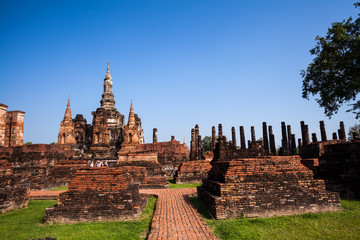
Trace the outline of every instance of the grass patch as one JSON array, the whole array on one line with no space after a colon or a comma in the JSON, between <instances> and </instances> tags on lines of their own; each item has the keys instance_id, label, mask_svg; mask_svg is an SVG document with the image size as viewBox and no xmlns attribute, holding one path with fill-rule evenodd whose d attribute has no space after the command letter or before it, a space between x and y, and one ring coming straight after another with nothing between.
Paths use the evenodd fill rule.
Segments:
<instances>
[{"instance_id":1,"label":"grass patch","mask_svg":"<svg viewBox=\"0 0 360 240\"><path fill-rule=\"evenodd\" d=\"M61 186L63 187L58 187L51 189L48 190L50 191L68 191L68 186Z\"/></svg>"},{"instance_id":2,"label":"grass patch","mask_svg":"<svg viewBox=\"0 0 360 240\"><path fill-rule=\"evenodd\" d=\"M201 183L190 183L176 184L175 180L173 179L167 179L167 180L169 183L169 188L196 188L197 186L201 186Z\"/></svg>"},{"instance_id":3,"label":"grass patch","mask_svg":"<svg viewBox=\"0 0 360 240\"><path fill-rule=\"evenodd\" d=\"M0 233L1 239L15 239L13 240L24 239L53 237L59 240L66 239L142 239L146 238L146 234L149 229L156 202L156 197L149 197L147 206L145 207L139 221L113 222L100 222L86 223L68 224L64 225L56 224L51 225L42 223L45 208L55 205L58 202L54 200L46 200L36 201L30 200L28 208L17 210L6 214L0 215Z\"/></svg>"},{"instance_id":4,"label":"grass patch","mask_svg":"<svg viewBox=\"0 0 360 240\"><path fill-rule=\"evenodd\" d=\"M252 219L243 218L224 220L215 220L209 213L207 206L197 197L191 197L190 199L218 238L224 239L313 239L360 239L360 201L356 200L341 200L342 207L342 211L337 212L313 214L311 213L299 215L285 216L268 218Z\"/></svg>"}]
</instances>

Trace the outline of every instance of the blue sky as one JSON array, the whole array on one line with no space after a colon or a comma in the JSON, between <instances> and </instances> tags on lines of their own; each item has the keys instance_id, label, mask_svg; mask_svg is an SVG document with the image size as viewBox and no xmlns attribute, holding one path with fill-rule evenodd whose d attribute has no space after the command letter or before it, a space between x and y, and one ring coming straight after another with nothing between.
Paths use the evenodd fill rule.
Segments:
<instances>
[{"instance_id":1,"label":"blue sky","mask_svg":"<svg viewBox=\"0 0 360 240\"><path fill-rule=\"evenodd\" d=\"M89 123L93 122L91 112L100 106L107 61L109 61L113 82L116 107L127 119L131 98L134 103L134 110L142 119L146 142L152 142L152 128L157 127L159 141L169 141L172 134L182 141L184 137L189 141L191 128L199 123L201 136L211 135L211 126L222 123L225 135L231 138L230 129L235 125L239 144L239 125L245 126L246 138L250 137L250 126L254 126L259 139L262 135L261 128L263 120L273 126L277 145L280 145L281 121L291 124L296 137L300 138L300 121L304 120L309 126L310 132L316 132L319 139L319 120L325 120L328 137L337 130L341 119L345 122L346 129L358 122L353 114L345 112L346 106L329 120L312 97L309 101L301 98L302 79L300 73L312 60L309 50L315 46L315 36L325 35L332 22L345 20L350 16L356 17L358 12L350 0L254 1L225 0L217 1L208 0L78 1L2 1L0 3L0 102L9 106L9 110L21 110L26 112L25 121L24 141L39 143L56 142L60 124L65 111L68 95L71 95L71 106L73 115L82 113Z\"/></svg>"}]
</instances>

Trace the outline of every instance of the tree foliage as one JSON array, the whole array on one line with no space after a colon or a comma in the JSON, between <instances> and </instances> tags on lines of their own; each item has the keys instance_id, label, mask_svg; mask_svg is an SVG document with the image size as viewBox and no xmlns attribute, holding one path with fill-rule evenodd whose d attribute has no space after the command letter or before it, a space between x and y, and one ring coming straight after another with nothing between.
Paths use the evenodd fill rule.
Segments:
<instances>
[{"instance_id":1,"label":"tree foliage","mask_svg":"<svg viewBox=\"0 0 360 240\"><path fill-rule=\"evenodd\" d=\"M209 151L210 151L211 140L212 140L210 136L206 136L202 139L202 143L203 147L205 153Z\"/></svg>"},{"instance_id":2,"label":"tree foliage","mask_svg":"<svg viewBox=\"0 0 360 240\"><path fill-rule=\"evenodd\" d=\"M360 124L355 124L355 125L349 128L348 136L349 140L354 140L354 136L355 138L360 136Z\"/></svg>"},{"instance_id":3,"label":"tree foliage","mask_svg":"<svg viewBox=\"0 0 360 240\"><path fill-rule=\"evenodd\" d=\"M316 57L312 61L307 68L306 71L302 70L301 73L303 80L302 94L303 98L309 99L309 95L317 95L316 100L324 110L325 115L330 118L332 115L337 113L339 108L346 102L352 107L346 111L356 113L356 118L360 118L360 101L357 97L360 91L360 17L354 20L350 17L349 19L333 23L331 28L329 28L326 37L316 37L316 46L309 52ZM360 3L354 3L355 7L359 7Z\"/></svg>"}]
</instances>

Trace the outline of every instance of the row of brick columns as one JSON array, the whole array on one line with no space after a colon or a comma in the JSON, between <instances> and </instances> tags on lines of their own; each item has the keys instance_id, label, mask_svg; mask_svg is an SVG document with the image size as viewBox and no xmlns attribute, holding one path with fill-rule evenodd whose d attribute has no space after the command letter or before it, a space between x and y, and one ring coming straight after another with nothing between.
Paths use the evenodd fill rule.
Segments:
<instances>
[{"instance_id":1,"label":"row of brick columns","mask_svg":"<svg viewBox=\"0 0 360 240\"><path fill-rule=\"evenodd\" d=\"M286 125L285 122L281 122L281 131L282 135L281 146L281 155L292 155L296 154L297 145L298 146L310 144L309 133L309 129L307 124L306 126L303 120L300 123L301 128L301 132L302 138L299 138L297 142L296 141L295 134L292 133L291 125ZM272 126L267 126L267 122L263 122L262 126L263 134L263 149L270 153L276 154L276 149L275 138ZM191 149L191 159L201 159L201 155L198 154L203 152L201 146L201 138L199 134L199 128L197 124L194 129L192 129ZM333 140L337 140L339 135L339 140L346 140L346 137L344 124L341 120L340 124L340 128L338 130L338 134L334 132L332 135ZM240 145L241 149L246 149L246 142L245 137L244 126L239 126L240 134ZM324 121L320 121L321 141L327 141L327 139ZM216 145L216 133L215 126L212 126L211 149L213 151ZM255 130L254 126L251 126L251 140L248 141L248 148L251 147L251 144L256 141ZM237 145L236 136L236 131L234 126L231 129L232 137L231 143L236 149ZM221 140L223 136L222 131L222 126L223 125L219 124L219 139ZM318 140L315 133L312 133L312 142L317 142Z\"/></svg>"}]
</instances>

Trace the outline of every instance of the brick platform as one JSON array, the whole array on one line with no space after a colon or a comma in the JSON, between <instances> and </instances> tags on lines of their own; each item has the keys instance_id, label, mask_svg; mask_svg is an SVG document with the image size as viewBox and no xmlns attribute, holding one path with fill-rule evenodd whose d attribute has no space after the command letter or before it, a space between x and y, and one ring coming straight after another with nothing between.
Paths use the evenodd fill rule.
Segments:
<instances>
[{"instance_id":1,"label":"brick platform","mask_svg":"<svg viewBox=\"0 0 360 240\"><path fill-rule=\"evenodd\" d=\"M139 193L139 188L137 184L133 184L132 177L126 170L113 168L85 168L77 171L76 176L69 184L69 191L60 194L57 206L45 209L45 221L49 222L70 223L96 221L111 221L129 219L137 219L146 203L147 199L145 195Z\"/></svg>"},{"instance_id":2,"label":"brick platform","mask_svg":"<svg viewBox=\"0 0 360 240\"><path fill-rule=\"evenodd\" d=\"M185 188L183 189L161 189L151 190L153 189L140 190L141 193L144 193L158 196L156 208L152 222L151 230L147 240L155 240L162 239L166 240L175 239L217 239L215 237L199 214L193 207L187 195L196 193L196 188Z\"/></svg>"},{"instance_id":3,"label":"brick platform","mask_svg":"<svg viewBox=\"0 0 360 240\"><path fill-rule=\"evenodd\" d=\"M209 176L198 189L199 198L203 199L209 206L211 212L217 219L234 218L243 215L250 217L266 217L314 212L336 211L340 209L339 194L326 191L324 181L313 178L313 172L300 163L300 156L284 156L274 157L269 157L245 159L236 159L229 161L213 161Z\"/></svg>"}]
</instances>

